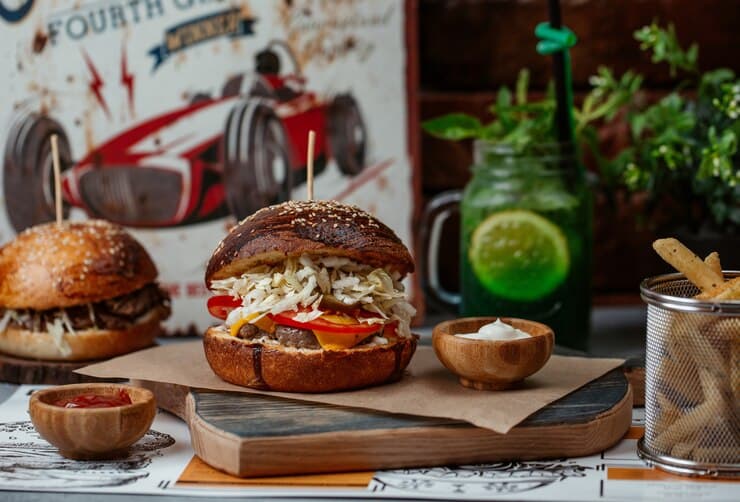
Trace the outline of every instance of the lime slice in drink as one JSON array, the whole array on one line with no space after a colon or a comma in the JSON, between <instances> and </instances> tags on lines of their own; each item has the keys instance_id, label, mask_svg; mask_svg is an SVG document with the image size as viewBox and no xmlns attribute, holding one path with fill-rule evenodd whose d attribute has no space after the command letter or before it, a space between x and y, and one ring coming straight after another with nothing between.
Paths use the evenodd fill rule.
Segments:
<instances>
[{"instance_id":1,"label":"lime slice in drink","mask_svg":"<svg viewBox=\"0 0 740 502\"><path fill-rule=\"evenodd\" d=\"M570 261L567 241L561 229L545 218L533 212L525 210L508 210L491 215L479 224L473 234L469 250L469 257L474 273L480 281L491 293L507 299L519 301L530 301L539 299L547 295L563 282L567 275Z\"/></svg>"}]
</instances>

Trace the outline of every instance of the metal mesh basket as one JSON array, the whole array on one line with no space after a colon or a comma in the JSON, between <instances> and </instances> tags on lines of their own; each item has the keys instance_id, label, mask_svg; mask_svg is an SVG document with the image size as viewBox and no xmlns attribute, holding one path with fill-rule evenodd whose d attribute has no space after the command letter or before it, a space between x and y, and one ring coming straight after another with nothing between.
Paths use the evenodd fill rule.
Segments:
<instances>
[{"instance_id":1,"label":"metal mesh basket","mask_svg":"<svg viewBox=\"0 0 740 502\"><path fill-rule=\"evenodd\" d=\"M646 368L646 421L645 434L638 444L638 454L647 462L669 471L682 474L712 476L740 476L740 302L712 302L693 299L700 291L680 274L668 274L644 280L641 286L641 296L648 304ZM740 272L724 272L727 279L740 276Z\"/></svg>"}]
</instances>

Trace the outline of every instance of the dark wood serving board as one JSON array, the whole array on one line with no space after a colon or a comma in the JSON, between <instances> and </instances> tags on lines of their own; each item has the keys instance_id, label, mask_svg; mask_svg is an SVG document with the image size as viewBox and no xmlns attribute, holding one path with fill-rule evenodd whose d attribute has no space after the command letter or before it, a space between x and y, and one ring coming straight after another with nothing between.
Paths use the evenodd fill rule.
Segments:
<instances>
[{"instance_id":1,"label":"dark wood serving board","mask_svg":"<svg viewBox=\"0 0 740 502\"><path fill-rule=\"evenodd\" d=\"M629 428L631 421L632 395L630 387L621 369L616 369L535 413L504 435L460 421L394 414L258 395L198 390L176 385L139 381L133 383L151 389L155 394L159 406L176 414L188 423L195 452L205 462L230 474L243 477L366 470L389 468L480 463L508 460L542 459L588 455L604 450L617 442Z\"/></svg>"},{"instance_id":2,"label":"dark wood serving board","mask_svg":"<svg viewBox=\"0 0 740 502\"><path fill-rule=\"evenodd\" d=\"M623 366L623 370L632 388L633 396L633 406L638 407L643 407L645 403L645 360L644 356L628 359Z\"/></svg>"},{"instance_id":3,"label":"dark wood serving board","mask_svg":"<svg viewBox=\"0 0 740 502\"><path fill-rule=\"evenodd\" d=\"M54 361L42 361L18 358L0 353L0 381L19 384L43 384L58 385L102 381L97 378L74 373L75 370L100 361L82 361L76 362Z\"/></svg>"}]
</instances>

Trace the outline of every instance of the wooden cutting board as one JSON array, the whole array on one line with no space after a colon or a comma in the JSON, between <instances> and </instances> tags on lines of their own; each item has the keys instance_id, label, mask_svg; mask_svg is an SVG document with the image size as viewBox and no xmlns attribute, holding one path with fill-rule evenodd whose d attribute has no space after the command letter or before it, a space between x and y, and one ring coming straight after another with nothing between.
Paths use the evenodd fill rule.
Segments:
<instances>
[{"instance_id":1,"label":"wooden cutting board","mask_svg":"<svg viewBox=\"0 0 740 502\"><path fill-rule=\"evenodd\" d=\"M629 381L633 394L633 406L638 407L643 407L645 404L645 357L643 356L642 356L626 360L622 368L628 381Z\"/></svg>"},{"instance_id":2,"label":"wooden cutting board","mask_svg":"<svg viewBox=\"0 0 740 502\"><path fill-rule=\"evenodd\" d=\"M4 382L20 384L47 384L58 385L101 381L100 379L75 373L76 370L99 361L66 362L62 361L41 361L18 358L0 353L0 382Z\"/></svg>"},{"instance_id":3,"label":"wooden cutting board","mask_svg":"<svg viewBox=\"0 0 740 502\"><path fill-rule=\"evenodd\" d=\"M630 387L621 369L616 369L535 413L505 435L455 420L391 414L260 395L197 390L175 385L138 381L133 384L151 389L155 394L158 406L179 416L189 424L193 448L198 456L213 467L241 477L352 471L421 466L454 465L514 460L572 457L596 453L613 445L625 434L631 423L632 396Z\"/></svg>"}]
</instances>

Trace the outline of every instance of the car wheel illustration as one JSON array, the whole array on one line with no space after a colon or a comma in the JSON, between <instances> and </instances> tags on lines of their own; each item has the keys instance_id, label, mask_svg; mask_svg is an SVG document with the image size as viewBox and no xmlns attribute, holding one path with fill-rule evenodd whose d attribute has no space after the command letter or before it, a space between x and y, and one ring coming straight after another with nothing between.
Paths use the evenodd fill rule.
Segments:
<instances>
[{"instance_id":1,"label":"car wheel illustration","mask_svg":"<svg viewBox=\"0 0 740 502\"><path fill-rule=\"evenodd\" d=\"M222 88L221 97L233 97L242 94L249 97L266 98L274 98L275 94L272 88L263 76L256 74L249 75L236 75L229 78Z\"/></svg>"},{"instance_id":2,"label":"car wheel illustration","mask_svg":"<svg viewBox=\"0 0 740 502\"><path fill-rule=\"evenodd\" d=\"M13 227L19 232L29 227L55 219L55 200L53 166L50 139L53 134L57 134L61 172L72 166L71 153L68 138L60 125L49 117L33 114L16 123L10 130L5 148L3 188L8 216ZM63 203L63 217L67 217L69 213L69 206Z\"/></svg>"},{"instance_id":3,"label":"car wheel illustration","mask_svg":"<svg viewBox=\"0 0 740 502\"><path fill-rule=\"evenodd\" d=\"M350 94L342 94L335 97L329 107L328 116L329 122L328 126L329 138L332 154L342 172L348 175L355 175L361 172L365 167L366 141L366 128L356 101Z\"/></svg>"},{"instance_id":4,"label":"car wheel illustration","mask_svg":"<svg viewBox=\"0 0 740 502\"><path fill-rule=\"evenodd\" d=\"M224 178L227 202L233 214L239 219L246 217L262 207L289 199L292 186L292 176L288 142L283 126L271 108L257 100L247 100L235 106L227 118L224 135Z\"/></svg>"}]
</instances>

